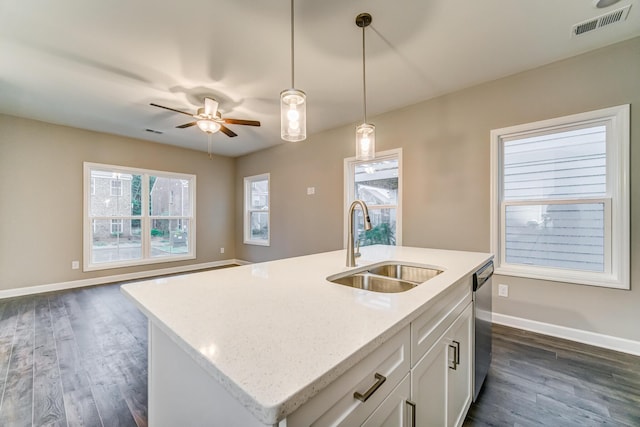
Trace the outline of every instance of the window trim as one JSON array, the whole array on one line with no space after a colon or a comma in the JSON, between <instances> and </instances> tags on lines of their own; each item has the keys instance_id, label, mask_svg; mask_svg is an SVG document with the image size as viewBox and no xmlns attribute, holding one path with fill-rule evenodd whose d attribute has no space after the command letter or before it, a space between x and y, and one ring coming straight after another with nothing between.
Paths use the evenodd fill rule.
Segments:
<instances>
[{"instance_id":1,"label":"window trim","mask_svg":"<svg viewBox=\"0 0 640 427\"><path fill-rule=\"evenodd\" d=\"M270 213L271 197L271 187L270 172L257 175L249 176L244 178L244 194L243 217L243 243L245 244L261 246L270 246L271 226L271 217ZM250 209L251 204L249 200L251 193L251 184L256 181L263 181L267 179L267 210L262 210ZM254 212L266 212L268 215L268 219L267 223L268 227L267 239L252 239L250 231L250 215Z\"/></svg>"},{"instance_id":2,"label":"window trim","mask_svg":"<svg viewBox=\"0 0 640 427\"><path fill-rule=\"evenodd\" d=\"M630 191L629 182L630 106L627 104L530 123L496 129L490 131L491 175L490 202L490 249L495 255L495 274L621 289L630 289ZM607 127L607 172L607 195L601 198L578 198L576 202L594 201L605 203L605 272L595 272L535 266L526 266L506 263L504 249L504 214L505 204L502 198L502 155L503 141L523 135L534 133L551 132L577 125L586 125L591 123L605 123ZM554 202L550 200L544 200L545 205ZM562 201L572 200L568 198Z\"/></svg>"},{"instance_id":3,"label":"window trim","mask_svg":"<svg viewBox=\"0 0 640 427\"><path fill-rule=\"evenodd\" d=\"M403 148L399 148L376 152L374 161L397 158L398 162L398 188L396 220L396 246L402 246L402 213L403 173L402 158ZM347 248L348 232L348 220L347 216L349 207L352 201L351 196L355 190L354 179L352 171L355 170L354 165L361 163L368 163L372 162L371 160L365 161L358 161L355 156L344 159L344 173L343 177L344 191L343 195L344 199L343 216L343 248Z\"/></svg>"},{"instance_id":4,"label":"window trim","mask_svg":"<svg viewBox=\"0 0 640 427\"><path fill-rule=\"evenodd\" d=\"M106 164L83 162L83 272L94 271L134 266L172 262L196 259L196 175ZM143 196L141 202L141 216L120 216L116 219L125 220L141 220L141 246L142 258L133 260L124 260L105 263L92 263L92 238L94 230L91 219L112 219L113 216L99 217L89 217L89 207L92 195L91 173L93 169L100 170L107 170L114 173L133 174L142 175L142 188ZM191 215L189 219L189 252L181 256L161 257L150 257L151 247L151 221L156 217L149 214L149 191L148 176L152 176L188 180L190 184ZM174 219L174 216L164 216L160 219Z\"/></svg>"}]
</instances>

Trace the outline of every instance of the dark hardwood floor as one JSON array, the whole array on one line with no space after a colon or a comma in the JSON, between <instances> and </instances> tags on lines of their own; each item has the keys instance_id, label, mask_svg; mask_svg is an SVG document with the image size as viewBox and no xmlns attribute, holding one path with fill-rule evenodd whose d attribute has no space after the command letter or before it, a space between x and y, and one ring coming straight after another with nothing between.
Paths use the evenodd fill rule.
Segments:
<instances>
[{"instance_id":1,"label":"dark hardwood floor","mask_svg":"<svg viewBox=\"0 0 640 427\"><path fill-rule=\"evenodd\" d=\"M147 319L120 293L119 285L107 285L62 292L0 300L0 426L147 426Z\"/></svg>"},{"instance_id":2,"label":"dark hardwood floor","mask_svg":"<svg viewBox=\"0 0 640 427\"><path fill-rule=\"evenodd\" d=\"M640 357L626 354L498 325L493 326L493 360L487 379L477 402L471 406L464 426L623 426L640 426Z\"/></svg>"},{"instance_id":3,"label":"dark hardwood floor","mask_svg":"<svg viewBox=\"0 0 640 427\"><path fill-rule=\"evenodd\" d=\"M147 426L147 319L119 292L120 283L55 293L0 300L0 426ZM640 358L620 353L497 325L494 329L493 360L489 376L477 403L472 405L464 426L640 426Z\"/></svg>"}]
</instances>

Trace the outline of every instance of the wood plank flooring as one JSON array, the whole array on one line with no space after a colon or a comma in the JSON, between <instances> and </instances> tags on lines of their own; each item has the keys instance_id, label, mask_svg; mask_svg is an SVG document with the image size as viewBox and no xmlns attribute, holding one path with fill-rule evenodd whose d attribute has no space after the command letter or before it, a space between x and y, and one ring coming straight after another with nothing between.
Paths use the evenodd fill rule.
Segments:
<instances>
[{"instance_id":1,"label":"wood plank flooring","mask_svg":"<svg viewBox=\"0 0 640 427\"><path fill-rule=\"evenodd\" d=\"M120 283L55 293L0 300L0 426L147 426L147 319L119 292ZM494 325L493 360L490 372L478 402L472 405L464 426L627 426L640 427L640 358L620 353L506 327Z\"/></svg>"},{"instance_id":2,"label":"wood plank flooring","mask_svg":"<svg viewBox=\"0 0 640 427\"><path fill-rule=\"evenodd\" d=\"M107 285L63 292L0 300L0 426L147 426L147 320L120 292L119 285Z\"/></svg>"},{"instance_id":3,"label":"wood plank flooring","mask_svg":"<svg viewBox=\"0 0 640 427\"><path fill-rule=\"evenodd\" d=\"M472 405L463 426L568 426L640 426L640 357L617 352L498 325L493 326L493 359L487 380L477 402Z\"/></svg>"}]
</instances>

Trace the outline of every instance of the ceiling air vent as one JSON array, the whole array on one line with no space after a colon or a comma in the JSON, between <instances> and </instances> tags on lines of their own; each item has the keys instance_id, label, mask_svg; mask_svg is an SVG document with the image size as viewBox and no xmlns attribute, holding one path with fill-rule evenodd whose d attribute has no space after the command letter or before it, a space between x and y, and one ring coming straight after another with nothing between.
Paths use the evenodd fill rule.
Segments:
<instances>
[{"instance_id":1,"label":"ceiling air vent","mask_svg":"<svg viewBox=\"0 0 640 427\"><path fill-rule=\"evenodd\" d=\"M623 21L627 18L632 5L628 5L622 8L617 9L604 15L599 16L587 21L582 22L574 25L572 29L572 36L578 36L594 30L602 28L608 25Z\"/></svg>"}]
</instances>

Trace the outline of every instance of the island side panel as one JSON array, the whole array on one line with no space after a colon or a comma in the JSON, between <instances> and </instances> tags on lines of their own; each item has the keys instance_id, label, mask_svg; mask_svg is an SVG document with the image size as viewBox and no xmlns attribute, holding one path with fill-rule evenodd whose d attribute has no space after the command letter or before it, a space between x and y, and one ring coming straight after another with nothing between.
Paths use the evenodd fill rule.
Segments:
<instances>
[{"instance_id":1,"label":"island side panel","mask_svg":"<svg viewBox=\"0 0 640 427\"><path fill-rule=\"evenodd\" d=\"M223 427L265 427L237 400L228 394L219 383L215 380L161 330L149 321L149 392L148 415L149 425L156 427L173 427L181 425Z\"/></svg>"}]
</instances>

